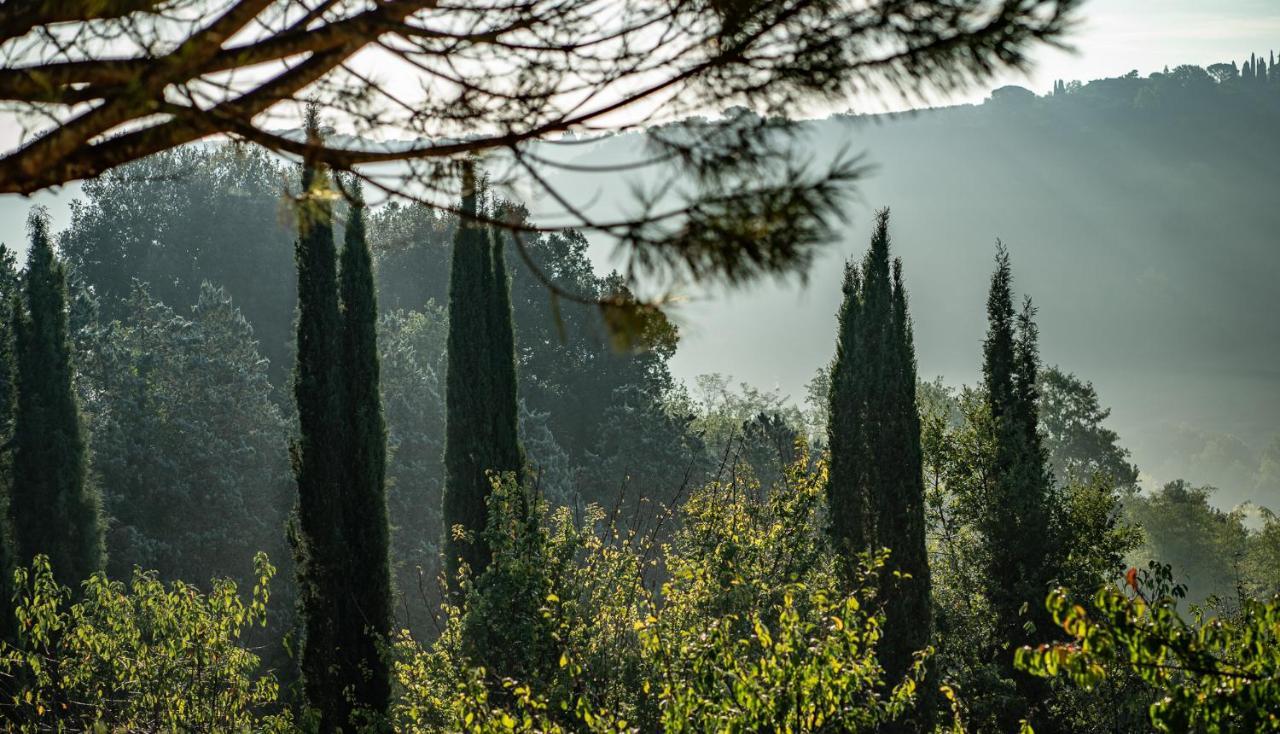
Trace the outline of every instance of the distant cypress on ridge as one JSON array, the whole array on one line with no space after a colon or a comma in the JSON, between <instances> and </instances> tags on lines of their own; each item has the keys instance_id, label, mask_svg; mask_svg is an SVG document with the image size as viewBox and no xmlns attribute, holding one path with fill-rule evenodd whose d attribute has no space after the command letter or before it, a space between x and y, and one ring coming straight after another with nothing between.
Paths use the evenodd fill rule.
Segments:
<instances>
[{"instance_id":1,"label":"distant cypress on ridge","mask_svg":"<svg viewBox=\"0 0 1280 734\"><path fill-rule=\"evenodd\" d=\"M11 311L15 358L14 365L13 479L9 501L9 513L13 528L14 561L29 565L36 554L48 555L56 581L77 590L81 581L103 568L105 557L101 500L88 478L87 448L79 405L74 391L67 318L66 274L63 265L56 260L49 237L47 212L37 207L28 220L31 245L24 281L25 303L14 301Z\"/></svg>"},{"instance_id":2,"label":"distant cypress on ridge","mask_svg":"<svg viewBox=\"0 0 1280 734\"><path fill-rule=\"evenodd\" d=\"M891 555L879 579L880 596L886 612L885 634L876 651L891 681L907 672L915 653L928 645L931 624L929 568L925 542L924 495L914 349L901 263L890 258L889 210L878 211L871 244L860 269L852 263L847 265L829 398L828 440L831 454L828 493L833 541L844 557L847 572L853 572L859 553L889 548Z\"/></svg>"}]
</instances>

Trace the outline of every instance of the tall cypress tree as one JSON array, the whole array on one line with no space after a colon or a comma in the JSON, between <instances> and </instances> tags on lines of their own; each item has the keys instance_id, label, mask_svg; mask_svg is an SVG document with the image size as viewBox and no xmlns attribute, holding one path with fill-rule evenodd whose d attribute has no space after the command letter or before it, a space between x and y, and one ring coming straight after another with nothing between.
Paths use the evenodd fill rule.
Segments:
<instances>
[{"instance_id":1,"label":"tall cypress tree","mask_svg":"<svg viewBox=\"0 0 1280 734\"><path fill-rule=\"evenodd\" d=\"M303 168L297 214L298 237L295 252L298 282L297 355L293 385L299 422L299 436L293 447L293 466L298 489L297 505L291 532L296 561L302 633L300 662L306 700L316 715L321 732L334 732L349 722L351 710L347 697L341 624L347 588L346 541L344 536L342 484L347 477L348 442L341 370L342 350L342 326L339 305L330 190L327 173L308 161ZM318 122L314 109L308 113L308 135L318 136Z\"/></svg>"},{"instance_id":2,"label":"tall cypress tree","mask_svg":"<svg viewBox=\"0 0 1280 734\"><path fill-rule=\"evenodd\" d=\"M522 463L516 428L517 413L513 332L508 281L500 246L491 241L488 229L475 219L485 209L471 162L464 165L461 208L452 253L449 293L448 365L446 381L446 416L447 422L443 508L447 575L451 584L456 582L460 564L466 564L476 577L486 568L492 555L483 537L487 519L487 499L492 487L489 473L520 473Z\"/></svg>"},{"instance_id":3,"label":"tall cypress tree","mask_svg":"<svg viewBox=\"0 0 1280 734\"><path fill-rule=\"evenodd\" d=\"M13 318L22 283L14 252L0 242L0 446L6 446L12 434L14 387ZM0 471L0 482L5 482L9 472ZM4 452L0 452L0 466L4 466ZM0 488L7 486L0 483Z\"/></svg>"},{"instance_id":4,"label":"tall cypress tree","mask_svg":"<svg viewBox=\"0 0 1280 734\"><path fill-rule=\"evenodd\" d=\"M916 371L906 293L902 281L901 264L890 257L889 210L878 211L872 242L861 269L847 266L836 358L832 376L829 431L831 464L828 488L833 538L846 557L846 568L852 568L858 553L887 547L892 555L880 578L880 595L886 611L885 633L877 652L891 680L908 671L914 652L926 646L930 635L929 576L925 537L920 421L915 398Z\"/></svg>"},{"instance_id":5,"label":"tall cypress tree","mask_svg":"<svg viewBox=\"0 0 1280 734\"><path fill-rule=\"evenodd\" d=\"M31 243L24 283L26 307L15 303L12 315L14 337L16 398L13 428L13 476L8 512L13 525L15 562L26 564L37 554L48 555L57 582L77 589L81 581L103 567L105 552L100 498L88 479L87 450L80 411L74 390L67 320L66 278L64 268L56 259L49 238L47 213L38 207L27 220Z\"/></svg>"},{"instance_id":6,"label":"tall cypress tree","mask_svg":"<svg viewBox=\"0 0 1280 734\"><path fill-rule=\"evenodd\" d=\"M490 355L493 361L491 374L492 407L493 469L502 473L513 473L517 486L522 485L525 460L518 432L519 417L518 384L515 356L514 325L510 292L511 284L506 265L504 238L501 231L491 231L490 252L490 265L492 272L490 279L489 313ZM494 207L497 220L502 218L502 207Z\"/></svg>"},{"instance_id":7,"label":"tall cypress tree","mask_svg":"<svg viewBox=\"0 0 1280 734\"><path fill-rule=\"evenodd\" d=\"M1013 645L1038 642L1052 629L1043 612L1043 599L1055 574L1055 547L1050 518L1052 488L1038 426L1037 401L1038 346L1033 310L1028 301L1019 315L1013 307L1010 264L1007 250L1000 246L988 298L988 331L984 346L983 378L992 429L993 452L990 469L990 493L981 509L980 524L987 546L986 592L995 612L999 639ZM1026 623L1032 621L1038 632L1027 634Z\"/></svg>"},{"instance_id":8,"label":"tall cypress tree","mask_svg":"<svg viewBox=\"0 0 1280 734\"><path fill-rule=\"evenodd\" d=\"M18 300L21 281L13 252L0 242L0 641L12 641L13 628L11 580L12 576L13 542L9 511L9 500L11 492L12 468L11 444L14 403L14 391L13 316L20 307Z\"/></svg>"},{"instance_id":9,"label":"tall cypress tree","mask_svg":"<svg viewBox=\"0 0 1280 734\"><path fill-rule=\"evenodd\" d=\"M892 362L885 388L892 401L876 458L888 473L884 481L879 524L881 545L891 548L890 570L904 573L903 577L885 579L893 584L886 600L886 635L879 656L890 674L898 675L907 672L915 653L928 645L931 632L931 576L927 551L921 425L916 395L917 373L912 330L900 259L894 259L891 338L888 355Z\"/></svg>"},{"instance_id":10,"label":"tall cypress tree","mask_svg":"<svg viewBox=\"0 0 1280 734\"><path fill-rule=\"evenodd\" d=\"M359 186L352 188L352 202L341 255L340 286L343 334L342 377L344 381L345 420L349 434L347 441L347 484L343 493L344 531L348 568L345 577L348 583L342 621L344 659L353 701L373 722L384 716L390 701L390 673L378 643L389 639L391 630L391 586L389 562L389 533L385 493L386 431L382 412L376 324L378 316L371 255L365 238L364 207Z\"/></svg>"},{"instance_id":11,"label":"tall cypress tree","mask_svg":"<svg viewBox=\"0 0 1280 734\"><path fill-rule=\"evenodd\" d=\"M866 443L863 437L866 380L862 379L861 310L861 276L856 263L847 262L842 287L844 296L838 318L836 354L832 365L828 397L829 409L828 429L829 469L826 492L829 512L829 531L833 544L844 563L846 574L854 569L856 555L868 548L870 535L868 499L863 488L866 484L863 474L867 464Z\"/></svg>"}]
</instances>

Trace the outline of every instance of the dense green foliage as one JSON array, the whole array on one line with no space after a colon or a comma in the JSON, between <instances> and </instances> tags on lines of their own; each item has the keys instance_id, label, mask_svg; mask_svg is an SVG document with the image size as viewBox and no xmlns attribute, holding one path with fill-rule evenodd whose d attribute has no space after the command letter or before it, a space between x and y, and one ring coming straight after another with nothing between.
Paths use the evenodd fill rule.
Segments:
<instances>
[{"instance_id":1,"label":"dense green foliage","mask_svg":"<svg viewBox=\"0 0 1280 734\"><path fill-rule=\"evenodd\" d=\"M166 587L154 574L135 570L128 585L95 572L76 593L56 582L47 557L37 556L32 565L15 571L19 632L14 641L0 644L0 683L5 688L0 709L8 731L288 731L288 716L260 715L264 709L277 709L279 686L273 676L258 674L259 658L240 641L249 628L265 624L269 599L268 584L275 570L261 553L253 561L255 582L249 599L242 601L233 582L215 578L207 595L180 581Z\"/></svg>"},{"instance_id":2,"label":"dense green foliage","mask_svg":"<svg viewBox=\"0 0 1280 734\"><path fill-rule=\"evenodd\" d=\"M874 232L862 266L847 265L836 355L831 372L828 442L831 458L831 475L827 493L831 511L831 530L837 546L844 549L846 568L856 570L861 554L888 549L890 554L880 593L887 619L880 659L892 676L908 671L915 653L927 646L930 635L929 567L925 546L924 494L914 351L900 262L890 258L889 210L878 212Z\"/></svg>"},{"instance_id":3,"label":"dense green foliage","mask_svg":"<svg viewBox=\"0 0 1280 734\"><path fill-rule=\"evenodd\" d=\"M1074 479L1086 479L1099 473L1128 493L1137 492L1139 469L1129 461L1129 452L1120 446L1118 434L1101 424L1110 417L1110 409L1102 407L1093 385L1055 367L1040 370L1038 411L1045 448L1050 458L1049 468L1058 483L1066 483Z\"/></svg>"},{"instance_id":4,"label":"dense green foliage","mask_svg":"<svg viewBox=\"0 0 1280 734\"><path fill-rule=\"evenodd\" d=\"M156 299L181 312L195 304L206 281L226 289L255 330L273 382L283 395L292 361L293 320L297 284L279 275L292 269L291 217L280 190L290 171L265 152L245 145L186 147L125 166L83 184L83 197L72 203L70 227L60 236L60 248L80 277L93 287L107 321L127 318L135 280L145 284Z\"/></svg>"},{"instance_id":5,"label":"dense green foliage","mask_svg":"<svg viewBox=\"0 0 1280 734\"><path fill-rule=\"evenodd\" d=\"M520 400L531 416L545 416L546 427L565 459L566 487L541 486L550 495L559 491L565 501L612 506L623 486L630 508L638 495L669 504L680 492L689 466L703 450L685 414L670 409L669 400L676 388L667 366L677 344L677 330L660 311L648 312L633 333L642 349L615 350L602 310L567 298L549 297L543 277L568 296L587 301L627 294L617 274L597 275L587 253L588 242L582 234L571 231L545 234L520 233L520 257L537 267L512 267L510 274ZM370 235L376 247L380 304L393 310L422 311L427 303L447 304L458 218L440 214L424 206L405 206L394 202L378 209L370 218ZM518 220L526 215L517 204L503 201L504 216ZM545 460L526 444L531 466L540 471ZM415 482L434 481L433 477L416 477ZM444 349L437 354L423 356L444 358ZM398 426L389 422L394 437Z\"/></svg>"},{"instance_id":6,"label":"dense green foliage","mask_svg":"<svg viewBox=\"0 0 1280 734\"><path fill-rule=\"evenodd\" d=\"M295 172L247 149L216 146L148 159L88 185L59 241L71 260L69 330L79 368L74 378L92 435L91 475L102 490L108 524L109 572L125 578L134 563L157 570L165 580L200 578L207 572L239 578L254 548L288 560L277 528L293 503L286 474L293 408L285 373L294 356L294 281L275 286L271 274L287 266L293 205L281 189ZM666 366L675 346L675 331L657 312L645 330L645 351L615 351L598 310L572 302L549 304L544 286L527 267L510 271L518 349L521 429L541 493L567 504L612 503L623 487L626 507L651 511L640 498L669 503L714 464L695 434L690 414L670 401L676 391ZM396 623L432 635L443 528L440 522L447 314L431 302L445 303L454 218L417 206L389 205L366 213L381 313L379 343L388 447L386 492L391 515ZM571 232L525 237L522 249L559 288L591 298L618 292L620 279L595 275L583 236ZM203 278L244 317L197 317L197 305L208 297ZM292 570L284 572L273 602L286 611L296 596ZM240 537L251 539L231 557L220 552ZM288 629L291 615L273 610L272 624ZM333 208L337 228L346 219L340 199ZM286 654L274 634L272 659ZM184 569L198 557L205 563L193 573ZM216 533L191 519L219 523ZM217 393L220 383L236 400L225 400Z\"/></svg>"},{"instance_id":7,"label":"dense green foliage","mask_svg":"<svg viewBox=\"0 0 1280 734\"><path fill-rule=\"evenodd\" d=\"M1246 599L1236 614L1218 617L1197 609L1189 622L1176 612L1180 590L1168 588L1168 569L1153 565L1152 572L1143 571L1145 581L1163 575L1165 584L1140 583L1137 569L1129 571L1126 590L1107 585L1096 593L1088 607L1073 602L1065 588L1053 591L1046 605L1068 637L1068 642L1018 650L1018 666L1047 677L1060 676L1085 689L1092 689L1118 673L1136 676L1162 694L1149 706L1150 722L1160 732L1280 732L1280 598ZM1147 593L1155 586L1159 595Z\"/></svg>"},{"instance_id":8,"label":"dense green foliage","mask_svg":"<svg viewBox=\"0 0 1280 734\"><path fill-rule=\"evenodd\" d=\"M386 502L390 530L394 602L397 625L428 635L437 608L433 595L443 540L441 496L443 444L445 430L444 365L448 326L445 310L429 302L419 311L396 311L381 318L379 325L380 376L388 435Z\"/></svg>"},{"instance_id":9,"label":"dense green foliage","mask_svg":"<svg viewBox=\"0 0 1280 734\"><path fill-rule=\"evenodd\" d=\"M1195 604L1210 605L1227 610L1238 608L1247 598L1266 599L1280 592L1280 521L1272 511L1244 506L1226 512L1210 502L1215 488L1194 486L1184 480L1176 480L1155 491L1125 499L1127 515L1144 529L1142 544L1135 553L1135 563L1140 566L1154 560L1170 565L1178 580L1187 586L1187 600Z\"/></svg>"},{"instance_id":10,"label":"dense green foliage","mask_svg":"<svg viewBox=\"0 0 1280 734\"><path fill-rule=\"evenodd\" d=\"M513 481L494 482L487 533L493 557L463 608L453 608L447 630L429 650L407 637L397 646L397 679L402 690L395 723L401 731L752 731L779 727L792 731L874 731L879 724L905 716L917 694L917 678L887 678L873 653L883 638L883 620L863 601L873 599L884 557L871 557L849 590L828 546L825 524L825 468L802 453L777 486L761 487L744 464L734 476L695 489L670 520L679 527L668 544L654 545L652 536L620 532L600 507L589 508L580 522L567 510L532 501Z\"/></svg>"},{"instance_id":11,"label":"dense green foliage","mask_svg":"<svg viewBox=\"0 0 1280 734\"><path fill-rule=\"evenodd\" d=\"M163 581L202 579L208 572L240 578L258 549L283 558L288 554L283 532L292 489L281 441L289 424L273 400L266 364L257 349L254 332L225 291L206 283L197 302L186 315L178 314L139 285L128 305L125 319L91 328L85 338L92 346L79 368L94 451L93 466L111 522L107 536L108 572L113 578L128 579L134 566L156 571Z\"/></svg>"},{"instance_id":12,"label":"dense green foliage","mask_svg":"<svg viewBox=\"0 0 1280 734\"><path fill-rule=\"evenodd\" d=\"M483 536L493 560L461 585L462 594L447 602L440 632L396 635L387 663L393 684L386 721L366 709L367 723L404 731L681 731L759 729L790 721L794 731L912 729L925 717L973 731L1010 730L1024 716L1039 730L1100 731L1141 727L1161 687L1185 684L1181 678L1150 682L1118 661L1103 663L1108 675L1091 688L1019 685L1010 667L1014 649L1001 635L987 577L994 548L984 525L1001 436L991 418L992 401L983 387L957 394L937 384L916 385L935 632L919 644L924 666L892 675L879 657L891 642L893 598L900 586L884 582L886 557L868 556L854 573L831 552L826 457L806 453L803 438L833 422L787 406L777 393L729 388L727 379L713 376L699 382L697 397L674 392L656 416L622 405L616 416L637 422L620 430L659 441L668 427L697 432L702 443L675 449L619 446L670 458L703 455L672 507L640 502L632 515L615 505L562 505L566 494L537 492L550 467L570 462L544 415L523 408L518 430L538 447L523 485L513 475L490 475ZM1239 514L1214 513L1203 490L1136 495L1107 468L1128 464L1091 388L1061 372L1050 400L1023 389L1036 421L1069 428L1042 450L1050 532L1056 541L1052 582L1093 589L1116 577L1125 559L1158 553L1192 517L1226 534L1193 536L1217 559L1236 536L1246 551L1239 564L1247 593L1261 593L1275 577L1264 572L1280 549L1273 519L1250 531ZM138 394L198 427L199 412L220 413L199 389L198 364L221 364L225 381L242 386L238 422L271 433L276 422L250 331L224 294L211 286L190 318L178 317L141 290L135 297L137 314L100 328L89 318L77 343L118 345L85 364L115 364L138 382L91 406L93 420L126 416ZM448 318L431 305L382 317L382 386L388 419L414 428L391 436L389 504L396 508L400 584L420 582L406 562L432 562L434 536L422 537L434 491L417 473L436 467L445 406L439 399ZM205 696L221 702L216 715L262 728L290 726L277 712L275 680L240 644L238 630L223 638L229 669L210 675L201 691L231 685L237 696ZM152 576L128 593L118 585L102 629L148 628L163 586ZM348 224L341 273L332 271L345 352L360 280L359 227ZM154 424L137 423L138 445L169 445L178 465L196 465L199 443L222 440L216 422L193 433L191 445L158 443L165 424L158 415ZM188 692L146 672L146 717L198 710ZM128 699L78 694L79 715L113 721L144 715ZM901 272L890 270L890 306L901 344L910 342ZM1010 334L1016 370L1036 362L1028 315ZM183 640L202 639L202 616L177 615L163 630ZM367 370L340 370L339 398L356 389L350 381ZM55 693L26 686L14 702L46 700ZM256 466L230 462L214 482ZM92 663L90 678L117 675L109 665ZM82 391L92 395L101 377L85 374ZM417 609L429 623L432 602L423 597ZM483 243L493 273L496 250L491 239ZM220 581L209 598L230 601ZM1034 632L1053 637L1052 618ZM1048 467L1069 467L1052 483ZM1034 617L1032 599L1018 614ZM1226 611L1252 609L1244 599Z\"/></svg>"},{"instance_id":13,"label":"dense green foliage","mask_svg":"<svg viewBox=\"0 0 1280 734\"><path fill-rule=\"evenodd\" d=\"M23 300L11 307L16 393L12 445L13 454L8 513L12 522L14 557L21 566L37 555L48 555L58 582L74 586L102 568L105 560L100 500L88 474L88 447L78 401L74 390L70 336L68 330L66 276L63 264L56 259L50 239L48 215L36 208L27 222L31 241L23 287Z\"/></svg>"}]
</instances>

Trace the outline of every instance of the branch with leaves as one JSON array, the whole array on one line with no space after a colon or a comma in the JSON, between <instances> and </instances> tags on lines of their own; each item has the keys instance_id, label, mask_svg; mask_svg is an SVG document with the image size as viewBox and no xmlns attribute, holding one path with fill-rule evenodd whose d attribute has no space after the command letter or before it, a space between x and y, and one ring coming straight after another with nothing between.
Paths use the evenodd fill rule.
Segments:
<instances>
[{"instance_id":1,"label":"branch with leaves","mask_svg":"<svg viewBox=\"0 0 1280 734\"><path fill-rule=\"evenodd\" d=\"M1162 693L1149 710L1151 723L1160 731L1280 731L1280 596L1266 601L1246 599L1234 616L1213 616L1195 609L1191 620L1184 619L1177 610L1177 600L1186 592L1172 584L1168 568L1153 563L1149 571L1128 570L1124 589L1107 585L1095 594L1089 608L1072 601L1067 591L1060 588L1049 595L1046 606L1069 637L1068 642L1018 650L1017 666L1042 677L1062 676L1086 690L1100 684L1112 669L1129 670Z\"/></svg>"},{"instance_id":2,"label":"branch with leaves","mask_svg":"<svg viewBox=\"0 0 1280 734\"><path fill-rule=\"evenodd\" d=\"M846 199L866 170L855 157L819 162L797 160L787 144L798 116L884 95L919 101L930 91L954 91L987 81L1000 70L1028 66L1028 51L1037 44L1061 45L1078 0L658 0L622 4L601 0L501 0L465 5L431 0L37 0L0 10L0 112L19 124L24 135L16 147L0 152L0 193L30 193L95 176L150 155L207 138L247 141L287 157L359 174L373 191L447 210L458 200L459 160L477 156L508 166L493 184L531 186L558 204L555 227L599 234L625 252L629 281L715 280L737 285L764 276L803 272L817 248L829 241ZM644 167L659 167L661 196L641 197L639 214L617 221L601 221L553 181L557 172L572 171L607 177ZM629 159L595 165L554 154L566 135L579 139L635 130L647 131L647 143ZM335 125L334 134L310 139L298 129L307 103ZM709 122L703 117L731 108L752 111Z\"/></svg>"}]
</instances>

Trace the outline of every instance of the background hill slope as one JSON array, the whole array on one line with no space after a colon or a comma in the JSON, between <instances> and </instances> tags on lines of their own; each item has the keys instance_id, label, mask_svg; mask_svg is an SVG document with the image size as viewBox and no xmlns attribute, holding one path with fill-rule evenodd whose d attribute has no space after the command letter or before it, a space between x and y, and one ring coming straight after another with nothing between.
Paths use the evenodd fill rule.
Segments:
<instances>
[{"instance_id":1,"label":"background hill slope","mask_svg":"<svg viewBox=\"0 0 1280 734\"><path fill-rule=\"evenodd\" d=\"M876 168L864 182L842 241L815 264L808 285L767 285L732 294L695 292L677 311L685 335L672 367L683 377L714 371L802 398L804 384L830 356L843 258L864 249L872 210L891 206L895 247L905 263L922 375L941 375L949 382L974 382L984 326L983 300L997 237L1011 248L1017 289L1033 296L1039 308L1045 359L1095 382L1105 403L1115 406L1113 423L1152 482L1181 477L1220 486L1217 503L1280 502L1280 290L1280 190L1280 81L1228 78L1221 83L1200 67L1179 67L1167 73L1062 85L1043 98L1017 88L998 89L984 104L935 109L903 115L808 121L797 144L816 161L827 160L845 150L864 153ZM572 147L577 160L596 164L632 158L642 149L641 136L630 134ZM624 210L634 187L653 188L657 174L619 176L593 196L595 211ZM562 186L600 188L600 179L564 174Z\"/></svg>"}]
</instances>

